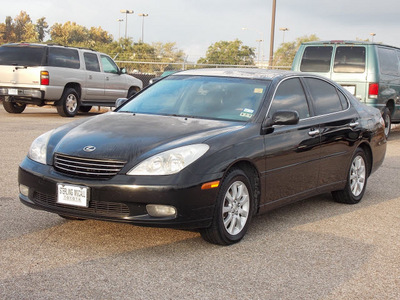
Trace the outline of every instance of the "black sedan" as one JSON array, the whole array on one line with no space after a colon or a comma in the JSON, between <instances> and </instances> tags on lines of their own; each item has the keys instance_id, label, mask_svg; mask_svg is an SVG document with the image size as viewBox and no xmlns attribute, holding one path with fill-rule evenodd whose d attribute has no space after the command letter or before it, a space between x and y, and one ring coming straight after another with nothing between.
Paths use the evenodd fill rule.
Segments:
<instances>
[{"instance_id":1,"label":"black sedan","mask_svg":"<svg viewBox=\"0 0 400 300\"><path fill-rule=\"evenodd\" d=\"M55 213L67 218L108 220L133 223L137 225L194 229L199 230L204 239L213 243L225 245L237 242L243 238L253 216L286 204L330 191L335 201L351 204L359 203L365 191L368 177L382 164L386 150L384 123L378 110L361 104L342 87L327 79L310 74L249 69L206 69L180 72L167 77L150 86L125 102L120 98L120 106L113 112L76 121L41 135L32 144L19 169L20 200L30 207Z\"/></svg>"}]
</instances>

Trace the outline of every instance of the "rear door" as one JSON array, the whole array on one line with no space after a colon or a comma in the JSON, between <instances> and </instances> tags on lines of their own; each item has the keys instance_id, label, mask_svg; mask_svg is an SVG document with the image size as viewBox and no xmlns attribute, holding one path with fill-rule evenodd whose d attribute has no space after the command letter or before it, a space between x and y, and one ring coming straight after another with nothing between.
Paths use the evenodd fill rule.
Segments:
<instances>
[{"instance_id":1,"label":"rear door","mask_svg":"<svg viewBox=\"0 0 400 300\"><path fill-rule=\"evenodd\" d=\"M86 91L83 96L85 100L99 100L104 99L105 95L104 89L105 83L105 74L101 71L100 64L98 59L98 55L95 53L85 52L83 53L86 71L86 88L85 86Z\"/></svg>"},{"instance_id":2,"label":"rear door","mask_svg":"<svg viewBox=\"0 0 400 300\"><path fill-rule=\"evenodd\" d=\"M290 201L292 197L298 198L312 193L316 190L319 169L320 149L320 142L319 125L318 121L313 118L306 96L303 86L299 78L294 77L285 80L279 84L273 97L267 117L271 117L273 113L279 110L295 110L299 113L300 121L297 125L274 126L273 131L265 135L265 151L266 171L265 175L266 191L266 202L281 201Z\"/></svg>"}]
</instances>

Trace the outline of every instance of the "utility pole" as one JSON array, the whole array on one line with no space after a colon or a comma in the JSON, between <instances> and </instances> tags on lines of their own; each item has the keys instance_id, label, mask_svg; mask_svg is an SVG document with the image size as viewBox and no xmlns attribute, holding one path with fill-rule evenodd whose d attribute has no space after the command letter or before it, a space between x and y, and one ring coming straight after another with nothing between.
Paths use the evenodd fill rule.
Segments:
<instances>
[{"instance_id":1,"label":"utility pole","mask_svg":"<svg viewBox=\"0 0 400 300\"><path fill-rule=\"evenodd\" d=\"M275 23L276 7L276 0L273 0L272 15L271 26L271 30L270 47L270 51L269 64L269 68L272 68L273 66L273 60L274 42Z\"/></svg>"}]
</instances>

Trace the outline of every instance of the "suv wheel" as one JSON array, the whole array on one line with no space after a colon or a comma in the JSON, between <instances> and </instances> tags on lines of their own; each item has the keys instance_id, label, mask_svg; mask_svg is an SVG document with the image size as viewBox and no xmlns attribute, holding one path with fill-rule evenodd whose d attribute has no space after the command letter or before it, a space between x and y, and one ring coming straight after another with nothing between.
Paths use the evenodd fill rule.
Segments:
<instances>
[{"instance_id":1,"label":"suv wheel","mask_svg":"<svg viewBox=\"0 0 400 300\"><path fill-rule=\"evenodd\" d=\"M60 116L67 117L73 117L77 114L79 107L79 98L78 94L74 88L69 88L67 89L66 89L57 105L57 112L58 112Z\"/></svg>"},{"instance_id":2,"label":"suv wheel","mask_svg":"<svg viewBox=\"0 0 400 300\"><path fill-rule=\"evenodd\" d=\"M6 97L5 98L3 101L3 106L5 110L9 113L15 113L13 114L21 113L25 110L26 106L26 104L14 102L8 101L6 100L11 100Z\"/></svg>"}]
</instances>

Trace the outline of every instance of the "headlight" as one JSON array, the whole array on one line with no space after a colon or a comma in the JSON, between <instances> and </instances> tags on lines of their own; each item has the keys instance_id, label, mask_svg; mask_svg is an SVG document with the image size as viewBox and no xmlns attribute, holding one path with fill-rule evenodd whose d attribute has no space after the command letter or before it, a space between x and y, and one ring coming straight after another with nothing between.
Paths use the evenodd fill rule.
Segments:
<instances>
[{"instance_id":1,"label":"headlight","mask_svg":"<svg viewBox=\"0 0 400 300\"><path fill-rule=\"evenodd\" d=\"M163 152L159 154L153 156L145 160L128 172L127 175L169 175L177 173L195 161L203 155L209 148L209 146L205 144L195 144L177 148Z\"/></svg>"},{"instance_id":2,"label":"headlight","mask_svg":"<svg viewBox=\"0 0 400 300\"><path fill-rule=\"evenodd\" d=\"M46 159L47 145L50 137L53 131L49 131L41 135L37 138L35 139L31 145L28 153L28 157L33 160L40 163L45 164L46 164Z\"/></svg>"}]
</instances>

